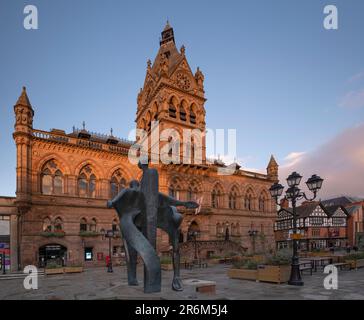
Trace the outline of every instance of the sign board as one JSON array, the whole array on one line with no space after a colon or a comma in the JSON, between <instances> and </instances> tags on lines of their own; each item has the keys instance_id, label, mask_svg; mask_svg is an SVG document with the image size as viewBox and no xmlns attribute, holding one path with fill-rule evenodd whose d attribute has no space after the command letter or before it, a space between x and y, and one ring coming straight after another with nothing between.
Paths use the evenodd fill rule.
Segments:
<instances>
[{"instance_id":1,"label":"sign board","mask_svg":"<svg viewBox=\"0 0 364 320\"><path fill-rule=\"evenodd\" d=\"M303 235L299 233L292 233L291 235L290 233L290 238L293 240L299 240L303 238Z\"/></svg>"}]
</instances>

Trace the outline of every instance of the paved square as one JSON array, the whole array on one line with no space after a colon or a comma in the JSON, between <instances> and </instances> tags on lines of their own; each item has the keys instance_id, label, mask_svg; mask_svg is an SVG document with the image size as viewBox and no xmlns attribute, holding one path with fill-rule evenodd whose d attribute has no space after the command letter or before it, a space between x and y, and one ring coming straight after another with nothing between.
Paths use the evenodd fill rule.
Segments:
<instances>
[{"instance_id":1,"label":"paved square","mask_svg":"<svg viewBox=\"0 0 364 320\"><path fill-rule=\"evenodd\" d=\"M90 299L179 299L242 299L246 300L273 299L281 300L304 299L324 300L333 299L364 299L364 269L339 272L339 290L326 290L323 285L323 280L327 275L319 271L312 276L308 274L302 275L306 285L302 287L289 286L285 284L281 285L244 280L231 279L227 278L227 270L231 267L224 265L210 266L206 269L181 270L183 280L194 279L216 282L216 295L198 293L193 286L186 285L184 291L176 292L171 289L172 271L163 271L162 278L162 293L144 294L142 282L143 271L141 267L138 268L139 281L140 285L136 287L127 287L126 267L115 267L112 274L106 272L106 268L87 269L82 274L71 274L47 276L39 276L39 290L25 290L23 286L23 279L4 280L0 277L0 299L4 300L15 299L35 299L46 300L65 299L69 300Z\"/></svg>"}]
</instances>

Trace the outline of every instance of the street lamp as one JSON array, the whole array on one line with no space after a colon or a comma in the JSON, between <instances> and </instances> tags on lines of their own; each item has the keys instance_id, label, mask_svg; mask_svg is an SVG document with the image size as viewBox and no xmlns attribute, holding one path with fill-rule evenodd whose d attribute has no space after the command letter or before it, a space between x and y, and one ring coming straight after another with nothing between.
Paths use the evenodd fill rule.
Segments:
<instances>
[{"instance_id":1,"label":"street lamp","mask_svg":"<svg viewBox=\"0 0 364 320\"><path fill-rule=\"evenodd\" d=\"M114 236L114 231L112 230L108 230L105 235L106 238L109 238L109 260L107 272L111 273L113 272L112 261L112 253L111 244L111 240Z\"/></svg>"},{"instance_id":2,"label":"street lamp","mask_svg":"<svg viewBox=\"0 0 364 320\"><path fill-rule=\"evenodd\" d=\"M292 285L302 286L304 284L301 278L301 275L299 267L298 246L297 231L297 220L296 205L297 201L303 198L309 201L311 201L315 199L318 191L321 189L323 181L324 180L315 174L310 177L306 182L307 188L314 194L313 198L308 198L305 193L301 191L298 187L301 181L302 176L296 172L294 172L288 176L287 181L289 188L287 188L284 198L292 203L293 231L293 253L291 267L291 272L290 279L288 283ZM275 201L277 205L281 205L280 204L277 199L282 195L284 188L282 185L276 182L271 187L269 190L272 197Z\"/></svg>"}]
</instances>

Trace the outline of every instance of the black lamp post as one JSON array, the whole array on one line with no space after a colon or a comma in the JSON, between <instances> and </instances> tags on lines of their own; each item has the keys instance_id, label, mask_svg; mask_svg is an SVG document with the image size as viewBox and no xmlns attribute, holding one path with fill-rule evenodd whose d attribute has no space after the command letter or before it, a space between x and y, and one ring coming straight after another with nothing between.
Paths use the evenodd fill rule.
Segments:
<instances>
[{"instance_id":1,"label":"black lamp post","mask_svg":"<svg viewBox=\"0 0 364 320\"><path fill-rule=\"evenodd\" d=\"M309 199L304 192L301 191L298 187L301 181L302 176L296 172L293 172L287 179L288 188L287 188L285 197L284 198L292 203L293 231L293 252L291 268L291 272L290 279L288 283L292 285L302 286L304 284L301 278L301 275L299 267L298 246L297 235L297 219L296 206L297 200L304 198L309 201L315 200L318 190L322 188L323 179L316 175L312 175L306 182L308 189L314 194L313 198ZM277 182L273 184L269 190L272 197L275 201L278 206L279 204L278 199L282 194L284 187Z\"/></svg>"},{"instance_id":2,"label":"black lamp post","mask_svg":"<svg viewBox=\"0 0 364 320\"><path fill-rule=\"evenodd\" d=\"M252 229L248 231L248 235L251 237L253 246L253 254L255 254L255 238L258 233L258 230L256 230Z\"/></svg>"},{"instance_id":3,"label":"black lamp post","mask_svg":"<svg viewBox=\"0 0 364 320\"><path fill-rule=\"evenodd\" d=\"M114 231L112 230L108 230L105 235L106 238L109 238L109 262L107 272L111 273L113 272L112 261L112 253L111 244L111 240L114 236Z\"/></svg>"}]
</instances>

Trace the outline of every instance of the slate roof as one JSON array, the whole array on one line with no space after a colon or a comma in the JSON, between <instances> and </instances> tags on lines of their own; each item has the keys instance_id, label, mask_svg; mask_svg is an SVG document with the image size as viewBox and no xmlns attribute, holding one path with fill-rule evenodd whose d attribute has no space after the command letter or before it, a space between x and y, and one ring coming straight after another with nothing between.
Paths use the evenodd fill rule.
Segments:
<instances>
[{"instance_id":1,"label":"slate roof","mask_svg":"<svg viewBox=\"0 0 364 320\"><path fill-rule=\"evenodd\" d=\"M321 202L326 206L340 205L345 206L352 203L357 202L363 200L361 199L356 197L342 196L340 197L335 197L337 198L328 199Z\"/></svg>"}]
</instances>

